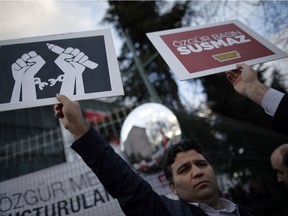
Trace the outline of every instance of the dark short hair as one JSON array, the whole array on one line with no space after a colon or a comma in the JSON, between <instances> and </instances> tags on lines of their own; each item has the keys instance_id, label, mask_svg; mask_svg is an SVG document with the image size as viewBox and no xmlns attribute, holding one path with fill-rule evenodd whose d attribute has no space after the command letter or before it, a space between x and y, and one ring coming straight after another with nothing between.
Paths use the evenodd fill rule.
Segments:
<instances>
[{"instance_id":1,"label":"dark short hair","mask_svg":"<svg viewBox=\"0 0 288 216\"><path fill-rule=\"evenodd\" d=\"M203 155L203 149L199 142L195 139L191 138L187 138L183 139L177 143L170 146L165 153L164 157L163 166L164 173L166 177L166 178L169 182L173 182L173 176L172 172L171 167L175 160L177 154L181 152L186 152L190 150L194 150Z\"/></svg>"}]
</instances>

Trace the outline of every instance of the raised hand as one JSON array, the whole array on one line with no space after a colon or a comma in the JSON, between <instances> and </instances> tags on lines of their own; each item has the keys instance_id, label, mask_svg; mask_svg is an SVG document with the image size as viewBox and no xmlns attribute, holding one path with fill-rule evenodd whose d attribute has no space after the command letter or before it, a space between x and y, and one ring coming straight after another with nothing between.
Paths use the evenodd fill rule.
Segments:
<instances>
[{"instance_id":1,"label":"raised hand","mask_svg":"<svg viewBox=\"0 0 288 216\"><path fill-rule=\"evenodd\" d=\"M55 61L55 62L59 68L63 71L64 75L64 79L63 79L61 88L60 93L65 95L70 96L74 94L74 89L76 86L76 94L84 94L84 88L82 75L86 67L82 64L88 60L88 57L82 52L80 52L80 50L76 48L76 49L69 47L61 53Z\"/></svg>"},{"instance_id":2,"label":"raised hand","mask_svg":"<svg viewBox=\"0 0 288 216\"><path fill-rule=\"evenodd\" d=\"M257 72L251 68L251 67L246 64L242 63L243 64L236 64L237 69L236 70L228 71L226 72L226 76L229 81L233 84L235 90L240 94L247 97L255 102L260 105L266 92L268 91L269 87L268 87L260 82L257 76Z\"/></svg>"},{"instance_id":3,"label":"raised hand","mask_svg":"<svg viewBox=\"0 0 288 216\"><path fill-rule=\"evenodd\" d=\"M237 69L232 71L228 71L226 72L227 78L233 85L236 91L241 94L244 95L246 95L247 88L248 88L252 85L259 83L258 77L257 76L257 72L251 68L251 67L246 64L242 63L243 64L236 64Z\"/></svg>"},{"instance_id":4,"label":"raised hand","mask_svg":"<svg viewBox=\"0 0 288 216\"><path fill-rule=\"evenodd\" d=\"M33 100L37 99L36 94L34 79L34 77L43 66L45 63L44 59L40 56L34 51L32 51L24 54L20 57L22 58L17 59L15 63L13 63L11 67L12 71L12 75L15 81L15 82L11 98L11 102L19 102L20 98L21 86L22 88L22 100L25 101Z\"/></svg>"},{"instance_id":5,"label":"raised hand","mask_svg":"<svg viewBox=\"0 0 288 216\"><path fill-rule=\"evenodd\" d=\"M89 124L85 121L81 111L80 106L78 102L71 101L69 98L64 95L57 94L56 97L60 103L61 104L56 104L54 107L55 116L61 119L63 126L73 135L75 139L79 138L87 132L89 128Z\"/></svg>"}]
</instances>

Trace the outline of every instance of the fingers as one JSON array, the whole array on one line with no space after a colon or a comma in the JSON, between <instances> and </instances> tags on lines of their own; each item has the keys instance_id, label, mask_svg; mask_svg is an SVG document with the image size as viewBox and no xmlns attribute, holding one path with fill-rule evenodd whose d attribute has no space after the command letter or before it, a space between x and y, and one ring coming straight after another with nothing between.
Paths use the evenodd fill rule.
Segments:
<instances>
[{"instance_id":1,"label":"fingers","mask_svg":"<svg viewBox=\"0 0 288 216\"><path fill-rule=\"evenodd\" d=\"M83 64L84 62L88 60L88 55L87 57L86 55L82 57L79 61L79 63Z\"/></svg>"},{"instance_id":2,"label":"fingers","mask_svg":"<svg viewBox=\"0 0 288 216\"><path fill-rule=\"evenodd\" d=\"M32 58L37 56L37 53L35 51L31 51L28 53Z\"/></svg>"},{"instance_id":3,"label":"fingers","mask_svg":"<svg viewBox=\"0 0 288 216\"><path fill-rule=\"evenodd\" d=\"M71 47L68 47L64 52L64 53L69 54L74 56L75 57L71 60L75 62L80 62L78 63L82 64L86 61L88 60L88 56L87 56L82 52L80 52L80 50L76 48L75 49Z\"/></svg>"},{"instance_id":4,"label":"fingers","mask_svg":"<svg viewBox=\"0 0 288 216\"><path fill-rule=\"evenodd\" d=\"M62 108L63 108L63 104L58 104L54 106L55 117L58 118L64 118L64 114Z\"/></svg>"},{"instance_id":5,"label":"fingers","mask_svg":"<svg viewBox=\"0 0 288 216\"><path fill-rule=\"evenodd\" d=\"M227 78L229 82L233 84L234 80L232 76L231 77L231 73L230 75L227 71L226 74L226 78Z\"/></svg>"},{"instance_id":6,"label":"fingers","mask_svg":"<svg viewBox=\"0 0 288 216\"><path fill-rule=\"evenodd\" d=\"M63 107L63 104L56 104L54 107L54 109L57 113L57 111L61 111Z\"/></svg>"},{"instance_id":7,"label":"fingers","mask_svg":"<svg viewBox=\"0 0 288 216\"><path fill-rule=\"evenodd\" d=\"M27 65L25 61L24 63L24 60L20 58L16 60L16 63L22 68L26 66Z\"/></svg>"},{"instance_id":8,"label":"fingers","mask_svg":"<svg viewBox=\"0 0 288 216\"><path fill-rule=\"evenodd\" d=\"M248 67L250 67L246 64L244 63L238 63L240 64L236 64L236 68L238 69L227 71L226 72L226 77L231 83L235 85L235 82L236 80L242 72L243 68Z\"/></svg>"},{"instance_id":9,"label":"fingers","mask_svg":"<svg viewBox=\"0 0 288 216\"><path fill-rule=\"evenodd\" d=\"M239 74L236 73L232 71L227 71L226 73L226 77L230 83L231 82L234 86L236 83L236 81L239 75Z\"/></svg>"},{"instance_id":10,"label":"fingers","mask_svg":"<svg viewBox=\"0 0 288 216\"><path fill-rule=\"evenodd\" d=\"M230 74L234 76L236 76L240 75L242 71L237 69L233 70L231 70L226 72L226 74Z\"/></svg>"},{"instance_id":11,"label":"fingers","mask_svg":"<svg viewBox=\"0 0 288 216\"><path fill-rule=\"evenodd\" d=\"M74 113L70 111L74 110L79 105L78 102L72 101L67 97L64 95L60 94L56 94L56 97L60 104L56 104L54 107L55 116L59 118L63 118L68 116L67 115L72 113ZM68 114L67 112L68 110Z\"/></svg>"},{"instance_id":12,"label":"fingers","mask_svg":"<svg viewBox=\"0 0 288 216\"><path fill-rule=\"evenodd\" d=\"M69 47L65 49L64 52L64 53L68 54L72 54L71 53L74 49L71 47Z\"/></svg>"},{"instance_id":13,"label":"fingers","mask_svg":"<svg viewBox=\"0 0 288 216\"><path fill-rule=\"evenodd\" d=\"M30 67L28 66L30 65L26 65L25 67L18 66L20 65L17 63L13 63L11 67L13 71L20 71L21 69L25 70Z\"/></svg>"},{"instance_id":14,"label":"fingers","mask_svg":"<svg viewBox=\"0 0 288 216\"><path fill-rule=\"evenodd\" d=\"M58 94L56 94L56 96L57 100L61 103L60 104L56 104L54 107L55 117L60 118L64 118L63 106L68 103L71 102L69 98L64 95Z\"/></svg>"},{"instance_id":15,"label":"fingers","mask_svg":"<svg viewBox=\"0 0 288 216\"><path fill-rule=\"evenodd\" d=\"M227 71L226 72L226 77L229 78L227 76L231 77L236 79L241 73L242 71L238 69L233 70Z\"/></svg>"},{"instance_id":16,"label":"fingers","mask_svg":"<svg viewBox=\"0 0 288 216\"><path fill-rule=\"evenodd\" d=\"M232 74L236 74L237 75L241 74L242 71L238 69L233 70L227 71L226 70L226 75L228 73Z\"/></svg>"}]
</instances>

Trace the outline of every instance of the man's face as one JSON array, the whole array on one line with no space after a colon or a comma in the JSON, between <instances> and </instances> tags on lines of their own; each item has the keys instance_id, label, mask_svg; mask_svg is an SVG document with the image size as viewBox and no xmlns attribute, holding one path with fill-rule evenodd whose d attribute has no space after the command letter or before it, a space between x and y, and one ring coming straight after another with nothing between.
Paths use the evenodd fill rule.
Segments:
<instances>
[{"instance_id":1,"label":"man's face","mask_svg":"<svg viewBox=\"0 0 288 216\"><path fill-rule=\"evenodd\" d=\"M218 191L217 182L214 171L208 162L203 155L194 150L190 150L186 152L181 152L177 154L174 162L171 167L172 171L173 179L173 183L168 183L173 192L177 194L180 199L186 201L201 202L206 203L205 201L209 199L218 198Z\"/></svg>"},{"instance_id":2,"label":"man's face","mask_svg":"<svg viewBox=\"0 0 288 216\"><path fill-rule=\"evenodd\" d=\"M277 181L282 184L288 187L288 169L283 163L283 159L281 154L279 153L281 152L275 152L271 157L271 162L272 166L275 171L277 175Z\"/></svg>"}]
</instances>

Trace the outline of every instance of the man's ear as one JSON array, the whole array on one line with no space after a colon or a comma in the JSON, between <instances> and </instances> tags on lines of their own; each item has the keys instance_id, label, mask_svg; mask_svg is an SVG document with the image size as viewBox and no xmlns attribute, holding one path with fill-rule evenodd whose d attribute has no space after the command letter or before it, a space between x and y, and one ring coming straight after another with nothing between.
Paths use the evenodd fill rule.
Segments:
<instances>
[{"instance_id":1,"label":"man's ear","mask_svg":"<svg viewBox=\"0 0 288 216\"><path fill-rule=\"evenodd\" d=\"M176 194L177 194L174 183L173 182L169 182L169 186L173 193Z\"/></svg>"}]
</instances>

